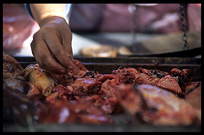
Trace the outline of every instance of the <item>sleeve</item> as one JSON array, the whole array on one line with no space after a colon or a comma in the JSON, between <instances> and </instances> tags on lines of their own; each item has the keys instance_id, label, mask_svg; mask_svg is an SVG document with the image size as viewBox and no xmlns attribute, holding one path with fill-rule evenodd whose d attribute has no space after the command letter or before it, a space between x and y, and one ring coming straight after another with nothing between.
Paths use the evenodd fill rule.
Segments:
<instances>
[{"instance_id":1,"label":"sleeve","mask_svg":"<svg viewBox=\"0 0 204 135\"><path fill-rule=\"evenodd\" d=\"M28 3L23 4L25 5L26 10L33 19L34 19L32 13L30 9L30 7Z\"/></svg>"},{"instance_id":2,"label":"sleeve","mask_svg":"<svg viewBox=\"0 0 204 135\"><path fill-rule=\"evenodd\" d=\"M69 14L71 8L71 4L66 4L65 11L65 18L67 18ZM34 19L30 8L29 3L25 3L24 5L25 5L26 10L30 16Z\"/></svg>"}]
</instances>

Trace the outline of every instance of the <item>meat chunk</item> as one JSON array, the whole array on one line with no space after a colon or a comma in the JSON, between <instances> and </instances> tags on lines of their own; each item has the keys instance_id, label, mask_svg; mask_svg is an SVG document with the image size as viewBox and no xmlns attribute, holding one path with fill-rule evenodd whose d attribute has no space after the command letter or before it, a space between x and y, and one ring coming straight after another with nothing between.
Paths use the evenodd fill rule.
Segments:
<instances>
[{"instance_id":1,"label":"meat chunk","mask_svg":"<svg viewBox=\"0 0 204 135\"><path fill-rule=\"evenodd\" d=\"M99 95L89 95L91 96L87 96L83 98L82 98L78 96L76 98L76 96L74 97L78 100L76 101L85 102L89 102L95 106L96 108L100 109L100 108L102 105L104 101Z\"/></svg>"},{"instance_id":2,"label":"meat chunk","mask_svg":"<svg viewBox=\"0 0 204 135\"><path fill-rule=\"evenodd\" d=\"M31 97L37 94L41 94L45 96L47 96L51 94L52 90L54 87L54 83L55 83L53 79L51 74L47 72L43 69L40 68L38 64L32 64L28 65L25 69L25 73L24 77L28 79L27 80L36 88L28 92L28 96Z\"/></svg>"},{"instance_id":3,"label":"meat chunk","mask_svg":"<svg viewBox=\"0 0 204 135\"><path fill-rule=\"evenodd\" d=\"M35 119L40 123L61 123L59 124L70 123L99 124L112 124L115 122L107 116L109 115L122 114L130 116L129 118L135 122L157 125L188 125L201 124L201 82L192 82L190 71L187 69L181 69L173 68L170 73L155 69L136 68L128 67L120 67L116 70L113 70L111 74L101 74L96 71L89 71L79 60L73 60L73 64L77 67L72 70L68 70L66 74L57 75L48 72L44 69L41 69L38 64L32 64L23 69L20 64L11 57L4 55L4 78L3 83L4 101L4 120L10 120L7 113L11 112L17 117L16 120L24 124L27 119L24 115L36 116ZM175 95L179 95L182 94L186 96L185 99Z\"/></svg>"},{"instance_id":4,"label":"meat chunk","mask_svg":"<svg viewBox=\"0 0 204 135\"><path fill-rule=\"evenodd\" d=\"M118 85L116 80L115 79L109 80L110 79L106 80L103 84L102 82L100 93L100 95L104 101L101 107L101 111L102 110L107 114L119 113L122 112L121 106L118 103L117 98L115 92L117 91L117 87L116 86Z\"/></svg>"},{"instance_id":5,"label":"meat chunk","mask_svg":"<svg viewBox=\"0 0 204 135\"><path fill-rule=\"evenodd\" d=\"M53 87L52 93L46 97L46 101L50 103L53 103L60 100L66 102L68 101L68 96L71 96L72 95L71 91L62 85L57 85L54 89Z\"/></svg>"},{"instance_id":6,"label":"meat chunk","mask_svg":"<svg viewBox=\"0 0 204 135\"><path fill-rule=\"evenodd\" d=\"M75 82L73 81L77 79L72 75L67 73L68 74L58 74L60 75L56 74L52 74L54 80L57 86L58 85L69 86L73 84L71 83Z\"/></svg>"},{"instance_id":7,"label":"meat chunk","mask_svg":"<svg viewBox=\"0 0 204 135\"><path fill-rule=\"evenodd\" d=\"M140 67L138 70L140 73L136 79L136 82L139 84L149 84L160 87L167 90L172 92L176 94L181 97L184 97L185 95L184 91L180 88L184 85L181 85L179 82L178 76L176 79L175 77L175 73L179 74L183 71L183 75L185 71L186 72L187 72L186 70L182 70L182 71L177 69L177 68L172 69L171 74L171 75L167 72L165 72L160 70L152 69L145 69ZM173 73L174 75L173 77L172 75Z\"/></svg>"},{"instance_id":8,"label":"meat chunk","mask_svg":"<svg viewBox=\"0 0 204 135\"><path fill-rule=\"evenodd\" d=\"M39 115L39 121L42 123L57 123L61 124L66 123L77 123L96 124L112 124L114 121L111 119L107 117L100 111L95 107L92 104L84 102L79 102L75 103L73 102L71 103L59 101L49 105L47 111L41 112Z\"/></svg>"},{"instance_id":9,"label":"meat chunk","mask_svg":"<svg viewBox=\"0 0 204 135\"><path fill-rule=\"evenodd\" d=\"M19 124L23 126L27 126L28 124L28 123L27 119L30 118L34 121L33 117L34 115L34 103L22 92L18 90L20 89L13 87L9 86L8 82L3 81L3 119L4 123L11 124Z\"/></svg>"},{"instance_id":10,"label":"meat chunk","mask_svg":"<svg viewBox=\"0 0 204 135\"><path fill-rule=\"evenodd\" d=\"M3 80L3 84L4 84L10 88L13 89L15 89L24 94L27 94L30 89L31 91L33 87L32 84L31 84L28 82L22 81L24 80L15 79L11 78L13 79L5 79Z\"/></svg>"},{"instance_id":11,"label":"meat chunk","mask_svg":"<svg viewBox=\"0 0 204 135\"><path fill-rule=\"evenodd\" d=\"M99 72L95 71L88 71L87 73L86 71L85 77L89 76L91 78L97 78L99 74L99 76L100 76Z\"/></svg>"},{"instance_id":12,"label":"meat chunk","mask_svg":"<svg viewBox=\"0 0 204 135\"><path fill-rule=\"evenodd\" d=\"M161 70L153 69L146 69L139 67L138 71L142 72L140 73L145 73L146 74L152 78L160 78L164 77L170 73L162 71Z\"/></svg>"},{"instance_id":13,"label":"meat chunk","mask_svg":"<svg viewBox=\"0 0 204 135\"><path fill-rule=\"evenodd\" d=\"M199 112L184 100L177 97L173 94L170 92L164 90L155 86L147 85L143 84L145 85L140 85L137 87L138 89L142 94L144 98L147 105L147 108L143 112L141 116L143 121L150 123L154 125L183 125L200 124L201 121Z\"/></svg>"},{"instance_id":14,"label":"meat chunk","mask_svg":"<svg viewBox=\"0 0 204 135\"><path fill-rule=\"evenodd\" d=\"M3 54L3 79L10 78L15 78L21 75L23 75L24 71L23 73L23 68L19 62L14 58L10 55Z\"/></svg>"},{"instance_id":15,"label":"meat chunk","mask_svg":"<svg viewBox=\"0 0 204 135\"><path fill-rule=\"evenodd\" d=\"M200 124L201 120L201 115L199 110L197 110L189 104L184 100L176 96L172 93L153 85L142 84L135 87L131 85L126 85L122 84L118 86L117 87L116 95L118 101L125 111L127 113L135 117L135 121L140 123L143 122L154 125L185 125Z\"/></svg>"},{"instance_id":16,"label":"meat chunk","mask_svg":"<svg viewBox=\"0 0 204 135\"><path fill-rule=\"evenodd\" d=\"M187 90L186 94L187 93L185 97L185 100L194 107L198 109L201 109L201 82L199 81L195 82L193 82L186 86L186 92Z\"/></svg>"},{"instance_id":17,"label":"meat chunk","mask_svg":"<svg viewBox=\"0 0 204 135\"><path fill-rule=\"evenodd\" d=\"M76 60L73 61L73 62L76 68L75 68L72 70L68 70L68 74L69 74L75 77L75 78L79 78L85 76L88 71L89 73L89 71L80 61Z\"/></svg>"},{"instance_id":18,"label":"meat chunk","mask_svg":"<svg viewBox=\"0 0 204 135\"><path fill-rule=\"evenodd\" d=\"M105 80L110 80L114 79L115 81L115 82L119 83L119 76L118 76L114 74L98 74L97 76L97 80L103 82L107 81Z\"/></svg>"},{"instance_id":19,"label":"meat chunk","mask_svg":"<svg viewBox=\"0 0 204 135\"><path fill-rule=\"evenodd\" d=\"M137 78L139 72L134 68L123 68L121 69L113 70L112 74L114 74L118 76L119 78L119 82L122 83L128 84L133 83L135 83L135 79Z\"/></svg>"},{"instance_id":20,"label":"meat chunk","mask_svg":"<svg viewBox=\"0 0 204 135\"><path fill-rule=\"evenodd\" d=\"M101 85L101 82L98 81L93 78L85 77L87 78L80 78L76 79L72 85L72 87L74 90L75 95L82 95L97 94L100 89Z\"/></svg>"},{"instance_id":21,"label":"meat chunk","mask_svg":"<svg viewBox=\"0 0 204 135\"><path fill-rule=\"evenodd\" d=\"M191 83L192 79L192 77L190 71L187 69L182 69L182 70L175 68L174 67L171 71L171 75L175 78L180 87L181 87L182 93L184 96L186 93L186 86Z\"/></svg>"},{"instance_id":22,"label":"meat chunk","mask_svg":"<svg viewBox=\"0 0 204 135\"><path fill-rule=\"evenodd\" d=\"M182 91L178 83L177 82L172 76L168 75L162 78L157 82L156 86L166 89L172 92L177 94L181 94L182 92Z\"/></svg>"},{"instance_id":23,"label":"meat chunk","mask_svg":"<svg viewBox=\"0 0 204 135\"><path fill-rule=\"evenodd\" d=\"M116 88L114 87L118 85L115 79L111 79L113 80L107 80L103 83L102 83L100 91L100 96L105 100L111 97L117 98L115 96L115 93L114 93L116 89Z\"/></svg>"},{"instance_id":24,"label":"meat chunk","mask_svg":"<svg viewBox=\"0 0 204 135\"><path fill-rule=\"evenodd\" d=\"M156 85L159 80L159 78L153 78L150 76L144 73L140 73L140 75L139 73L135 81L137 85L138 84L147 84Z\"/></svg>"},{"instance_id":25,"label":"meat chunk","mask_svg":"<svg viewBox=\"0 0 204 135\"><path fill-rule=\"evenodd\" d=\"M117 98L117 100L119 103L124 109L127 113L131 115L135 115L139 114L141 110L143 105L143 101L141 96L133 87L133 85L126 85L122 84L116 87L117 91L115 91L115 94Z\"/></svg>"}]
</instances>

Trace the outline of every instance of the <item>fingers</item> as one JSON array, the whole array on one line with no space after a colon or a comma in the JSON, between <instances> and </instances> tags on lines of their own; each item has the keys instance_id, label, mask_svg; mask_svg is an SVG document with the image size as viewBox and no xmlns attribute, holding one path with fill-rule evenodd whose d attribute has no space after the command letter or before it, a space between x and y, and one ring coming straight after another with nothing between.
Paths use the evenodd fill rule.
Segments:
<instances>
[{"instance_id":1,"label":"fingers","mask_svg":"<svg viewBox=\"0 0 204 135\"><path fill-rule=\"evenodd\" d=\"M72 36L71 30L66 22L66 20L60 17L51 17L45 21L38 32L34 34L32 43L31 44L32 51L35 58L38 64L43 68L51 72L56 73L60 73L60 71L67 70L71 69L72 71L75 67L75 66L73 62L73 56L71 44Z\"/></svg>"},{"instance_id":2,"label":"fingers","mask_svg":"<svg viewBox=\"0 0 204 135\"><path fill-rule=\"evenodd\" d=\"M66 34L62 35L63 39L62 37L63 41L62 39L62 44L64 48L65 52L68 57L72 57L70 58L73 59L73 55L71 43L72 39L72 36L71 31L69 35Z\"/></svg>"},{"instance_id":3,"label":"fingers","mask_svg":"<svg viewBox=\"0 0 204 135\"><path fill-rule=\"evenodd\" d=\"M72 33L69 27L67 27L68 29L66 31L67 33L61 35L62 37L62 44L64 49L67 56L68 57L73 61L73 55L71 41L72 43ZM74 67L75 69L75 64Z\"/></svg>"},{"instance_id":4,"label":"fingers","mask_svg":"<svg viewBox=\"0 0 204 135\"><path fill-rule=\"evenodd\" d=\"M48 72L56 74L62 74L66 73L66 69L57 62L56 61L53 57L44 41L39 39L40 38L34 38L32 42L31 41L31 46L32 52L35 58L37 63L39 64L41 68L46 69Z\"/></svg>"},{"instance_id":5,"label":"fingers","mask_svg":"<svg viewBox=\"0 0 204 135\"><path fill-rule=\"evenodd\" d=\"M62 42L66 57L68 57L71 62L69 69L73 69L76 67L74 66L76 65L72 64L74 59L73 58L72 48L71 45L71 41L65 40L68 38L63 38L63 42Z\"/></svg>"},{"instance_id":6,"label":"fingers","mask_svg":"<svg viewBox=\"0 0 204 135\"><path fill-rule=\"evenodd\" d=\"M67 69L73 69L74 65L72 61L67 55L61 43L58 35L56 34L50 34L49 36L45 35L44 39L46 44L47 44L49 49L51 53L52 55L53 53L53 57L55 57L57 62L58 62L64 67Z\"/></svg>"}]
</instances>

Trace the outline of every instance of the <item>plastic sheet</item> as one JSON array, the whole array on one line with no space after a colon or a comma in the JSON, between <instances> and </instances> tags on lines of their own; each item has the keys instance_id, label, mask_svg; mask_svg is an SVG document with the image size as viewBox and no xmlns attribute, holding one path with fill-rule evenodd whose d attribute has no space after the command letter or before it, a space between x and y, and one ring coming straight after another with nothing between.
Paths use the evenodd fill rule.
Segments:
<instances>
[{"instance_id":1,"label":"plastic sheet","mask_svg":"<svg viewBox=\"0 0 204 135\"><path fill-rule=\"evenodd\" d=\"M9 53L13 51L16 51L22 48L23 43L30 35L32 31L32 27L34 26L35 22L27 13L23 4L3 4L3 49L4 53Z\"/></svg>"}]
</instances>

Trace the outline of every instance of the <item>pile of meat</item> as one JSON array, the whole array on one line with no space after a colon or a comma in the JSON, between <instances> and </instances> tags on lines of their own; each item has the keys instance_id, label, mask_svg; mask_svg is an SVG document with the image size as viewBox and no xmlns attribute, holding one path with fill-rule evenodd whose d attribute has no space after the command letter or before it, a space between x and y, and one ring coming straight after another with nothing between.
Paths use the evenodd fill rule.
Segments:
<instances>
[{"instance_id":1,"label":"pile of meat","mask_svg":"<svg viewBox=\"0 0 204 135\"><path fill-rule=\"evenodd\" d=\"M120 67L114 70L109 74L101 74L96 71L89 71L79 60L74 60L77 69L68 71L67 74L59 75L49 73L45 70L40 68L38 64L30 64L24 70L21 66L12 56L4 55L3 58L3 91L4 123L17 122L23 125L28 124L28 119L32 119L32 122L37 123L72 123L95 124L116 124L115 120L111 117L123 114L130 117L129 122L132 123L137 123L157 125L201 125L201 109L198 105L201 100L195 101L198 103L188 100L188 95L194 92L195 94L201 91L201 84L198 80L197 82L192 82L192 76L188 69L180 69L174 68L169 72L164 72L159 70L139 68L137 69L129 67Z\"/></svg>"}]
</instances>

